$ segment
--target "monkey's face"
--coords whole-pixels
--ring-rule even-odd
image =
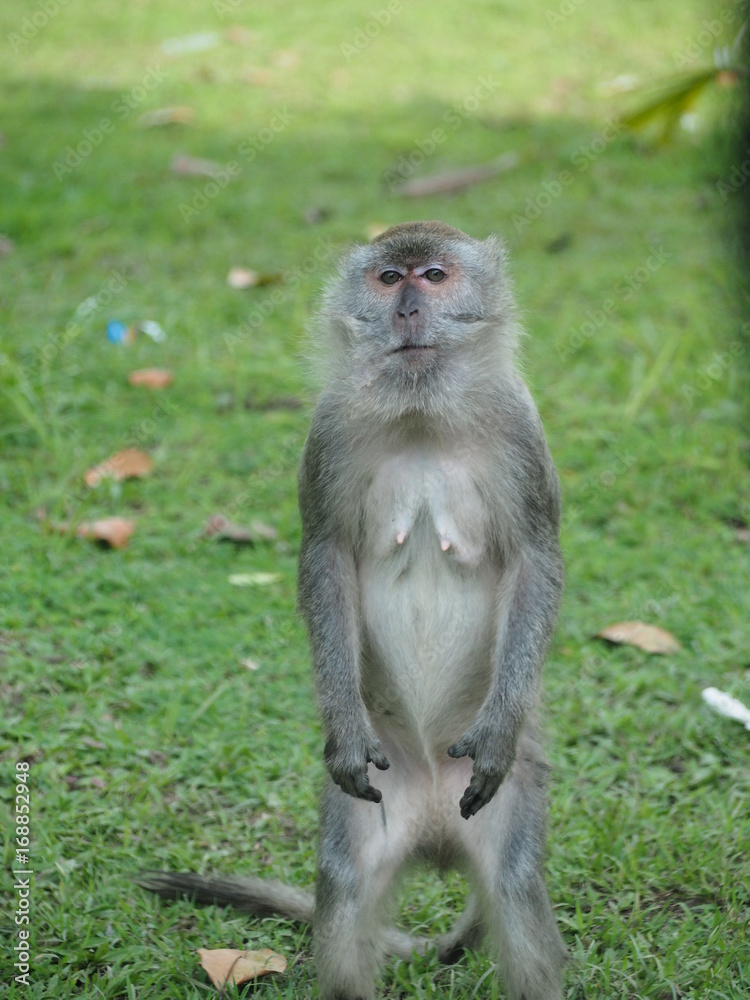
[[[502,250],[494,238],[480,242],[442,223],[407,223],[390,229],[367,246],[355,248],[343,262],[338,280],[329,287],[323,316],[331,330],[337,333],[339,369],[364,392],[376,396],[379,410],[424,409],[428,399],[431,406],[438,403],[437,397],[456,389],[458,381],[469,381],[488,363],[487,350],[503,331],[510,301],[501,268]]]

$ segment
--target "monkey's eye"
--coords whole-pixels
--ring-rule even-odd
[[[436,267],[428,269],[424,274],[424,277],[430,281],[436,283],[441,282],[446,276],[444,271]]]
[[[402,277],[400,273],[394,270],[386,270],[380,275],[380,280],[387,285],[392,285],[398,282]]]

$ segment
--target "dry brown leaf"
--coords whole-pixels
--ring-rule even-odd
[[[258,33],[239,25],[232,25],[226,29],[225,35],[227,39],[234,44],[242,46],[251,46],[257,44],[260,37]]]
[[[92,738],[88,737],[84,737],[81,742],[86,746],[93,749],[106,750],[107,746],[102,742]]]
[[[138,120],[139,126],[146,128],[159,127],[171,124],[190,124],[195,116],[195,110],[188,106],[171,106],[149,111],[143,114]]]
[[[520,161],[516,153],[510,152],[489,163],[471,167],[462,168],[436,175],[410,180],[394,187],[394,193],[407,197],[417,197],[437,194],[450,193],[489,179],[516,167]]]
[[[273,54],[272,59],[274,64],[279,68],[285,70],[291,70],[298,66],[300,59],[300,54],[296,50],[289,49],[285,50],[280,50]]]
[[[83,523],[76,528],[76,533],[78,537],[88,538],[106,543],[113,548],[123,548],[127,546],[129,539],[135,528],[135,523],[125,518],[111,517]],[[68,527],[61,526],[66,531]]]
[[[282,973],[286,970],[287,962],[283,956],[267,948],[257,951],[242,951],[234,949],[209,949],[199,948],[197,951],[200,957],[202,966],[217,989],[222,989],[228,984],[240,984],[272,972]]]
[[[240,80],[253,86],[265,87],[270,84],[272,77],[270,72],[261,68],[251,67],[242,73]]]
[[[128,376],[129,383],[134,386],[142,386],[155,389],[163,388],[169,385],[173,382],[173,375],[170,370],[155,368],[132,371]]]
[[[171,171],[179,175],[188,176],[205,176],[214,177],[220,174],[223,169],[221,164],[217,162],[204,159],[195,158],[184,154],[177,154],[173,159],[171,165]]]
[[[284,279],[281,273],[272,272],[260,273],[248,268],[240,267],[232,267],[227,276],[227,283],[230,287],[240,290],[253,287],[260,287],[281,282]]]
[[[220,541],[231,541],[237,544],[254,544],[254,539],[251,531],[232,522],[222,514],[217,514],[208,519],[203,531],[203,537],[214,538]]]
[[[630,621],[611,625],[597,633],[596,637],[602,638],[614,643],[632,645],[651,653],[665,654],[675,652],[682,648],[680,644],[672,634],[660,628],[638,621]]]
[[[136,449],[126,449],[111,456],[103,462],[87,471],[84,477],[86,484],[91,488],[97,487],[103,478],[113,478],[117,480],[136,477],[142,477],[150,474],[153,468],[153,460],[145,453]]]

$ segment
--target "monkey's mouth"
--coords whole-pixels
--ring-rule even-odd
[[[419,351],[430,351],[434,350],[433,345],[409,344],[405,344],[398,347],[391,352],[393,354],[418,352]]]

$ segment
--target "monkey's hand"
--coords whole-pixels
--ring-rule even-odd
[[[345,792],[351,796],[379,803],[382,798],[382,793],[371,785],[368,779],[367,764],[372,763],[380,770],[387,770],[390,765],[375,734],[369,729],[347,738],[331,736],[327,740],[324,751],[324,760],[332,780]]]
[[[459,803],[462,817],[468,820],[492,799],[510,769],[515,756],[515,746],[508,748],[495,727],[486,726],[478,722],[465,733],[462,738],[448,749],[447,753],[454,758],[470,757],[474,762],[472,778]]]

